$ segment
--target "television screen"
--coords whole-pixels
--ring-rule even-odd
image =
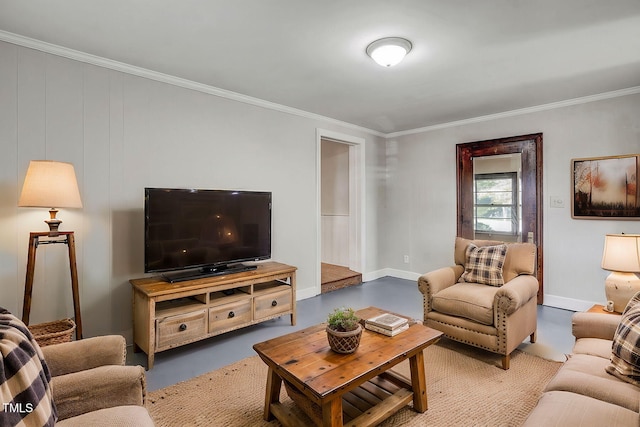
[[[188,189],[145,188],[145,272],[158,272],[200,268],[203,272],[228,264],[271,258],[271,192]]]

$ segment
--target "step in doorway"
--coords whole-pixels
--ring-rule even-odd
[[[326,263],[321,263],[321,293],[325,293],[350,286],[354,286],[362,283],[362,274],[351,270],[347,267]]]

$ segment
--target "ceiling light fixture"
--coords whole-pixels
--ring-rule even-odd
[[[366,53],[378,64],[385,67],[390,67],[398,64],[412,49],[412,45],[410,41],[403,38],[395,37],[390,37],[373,41],[366,49]]]

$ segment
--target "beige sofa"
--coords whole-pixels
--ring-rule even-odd
[[[619,379],[607,373],[604,369],[609,365],[612,352],[612,339],[622,316],[613,314],[580,312],[573,315],[572,328],[576,340],[572,355],[546,387],[537,405],[529,416],[524,425],[528,427],[551,426],[640,426],[640,388]]]

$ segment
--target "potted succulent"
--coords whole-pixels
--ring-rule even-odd
[[[327,319],[327,326],[326,328],[328,341],[332,350],[339,353],[353,353],[358,347],[362,333],[362,327],[359,322],[359,319],[352,308],[341,307],[333,310],[329,315]]]

